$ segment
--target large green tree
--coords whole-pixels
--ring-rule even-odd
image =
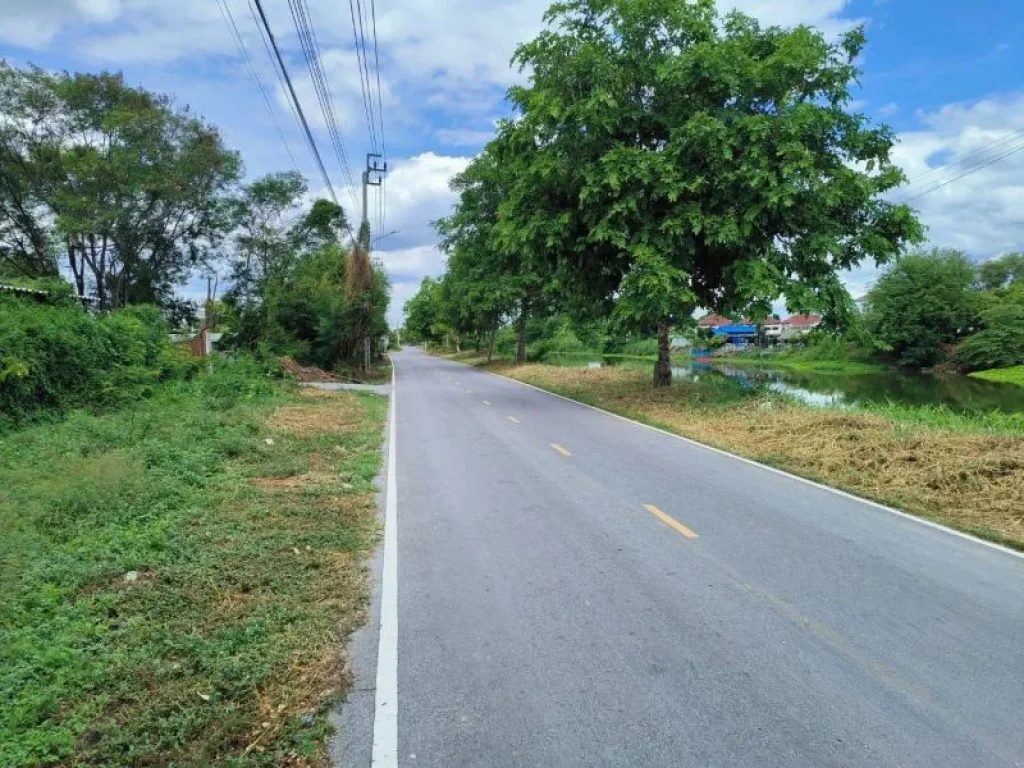
[[[298,172],[284,172],[265,175],[242,187],[238,195],[232,200],[231,209],[234,228],[234,246],[230,262],[231,266],[232,294],[239,303],[260,302],[266,284],[276,273],[287,271],[297,257],[308,230],[299,204],[308,187],[304,179]]]
[[[1024,253],[1008,253],[981,263],[978,272],[979,285],[986,290],[996,290],[1019,284],[1024,284]]]
[[[503,159],[505,147],[495,140],[466,168],[452,180],[451,187],[459,196],[451,214],[434,224],[441,238],[441,247],[447,256],[447,267],[439,300],[449,325],[457,335],[487,335],[488,361],[493,353],[496,332],[503,321],[513,315],[520,315],[520,328],[525,324],[524,304],[540,284],[530,270],[521,250],[516,247],[507,247],[500,241],[498,227],[499,209],[508,192],[511,175]]]
[[[0,98],[4,115],[0,135],[0,247],[8,264],[27,261],[47,271],[54,252],[60,252],[80,294],[94,294],[102,308],[141,302],[172,303],[174,287],[186,279],[194,267],[211,258],[228,225],[224,199],[242,169],[238,156],[224,147],[218,131],[164,96],[128,86],[121,75],[52,73],[36,68],[19,70],[0,63]]]
[[[404,305],[405,320],[404,325],[407,340],[411,343],[440,343],[449,332],[444,319],[444,311],[442,305],[442,286],[440,281],[428,276],[421,281],[419,289]]]
[[[976,325],[982,297],[973,289],[978,270],[962,252],[946,249],[934,249],[908,254],[890,267],[878,280],[868,295],[868,321],[877,343],[893,352],[899,362],[909,366],[929,366],[940,362],[946,357],[946,348],[968,335]]]
[[[515,60],[528,74],[528,82],[508,93],[520,115],[514,126],[515,139],[527,148],[507,203],[506,218],[536,252],[554,260],[553,281],[576,305],[600,307],[615,299],[621,320],[659,330],[659,355],[654,384],[669,383],[669,327],[699,305],[720,310],[755,307],[764,315],[781,294],[793,309],[827,308],[847,301],[837,274],[869,258],[883,264],[920,236],[920,226],[908,207],[887,202],[881,195],[902,183],[903,175],[891,162],[892,131],[850,111],[850,88],[859,74],[854,62],[865,44],[862,30],[853,30],[833,43],[814,29],[766,27],[738,12],[719,18],[713,0],[570,0],[554,4],[545,16],[550,28],[517,50]]]

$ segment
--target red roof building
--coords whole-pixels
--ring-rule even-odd
[[[702,328],[715,328],[724,326],[734,324],[734,321],[721,315],[715,314],[709,314],[699,319],[698,326]]]
[[[821,316],[811,314],[805,315],[792,315],[783,320],[783,326],[796,330],[806,330],[816,327],[821,324],[822,320]]]

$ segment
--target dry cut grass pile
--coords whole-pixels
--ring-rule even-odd
[[[495,368],[504,375],[663,427],[691,438],[985,537],[1024,549],[1024,435],[972,433],[904,422],[873,413],[810,408],[745,393],[714,377],[696,382],[681,382],[665,391],[652,389],[647,372],[610,368],[592,370],[531,364],[517,367],[503,365]]]

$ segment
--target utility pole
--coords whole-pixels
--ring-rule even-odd
[[[381,186],[383,177],[387,170],[387,162],[381,162],[381,154],[368,153],[366,157],[366,168],[362,174],[362,218],[359,233],[359,242],[357,247],[365,252],[365,257],[369,259],[371,243],[371,235],[368,214],[368,187],[373,186]],[[371,363],[371,340],[368,334],[364,339],[364,370],[369,372]],[[367,307],[367,316],[369,316],[369,307]]]
[[[361,244],[369,253],[370,247],[370,234],[368,214],[368,187],[373,186],[381,186],[383,177],[388,169],[387,162],[380,162],[381,155],[368,153],[366,157],[366,168],[362,174],[362,215],[360,231]]]

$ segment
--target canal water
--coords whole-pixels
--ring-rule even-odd
[[[938,375],[892,370],[857,374],[796,372],[783,369],[756,368],[729,365],[727,361],[703,362],[694,360],[689,365],[673,365],[673,377],[685,378],[697,375],[722,375],[752,386],[763,385],[809,404],[823,407],[892,402],[911,405],[941,405],[962,413],[981,413],[997,410],[1009,413],[1024,412],[1024,387],[985,381],[964,376]],[[613,365],[650,368],[654,361],[640,360],[624,360],[620,358],[586,359],[568,357],[558,361],[563,364],[584,366]]]

